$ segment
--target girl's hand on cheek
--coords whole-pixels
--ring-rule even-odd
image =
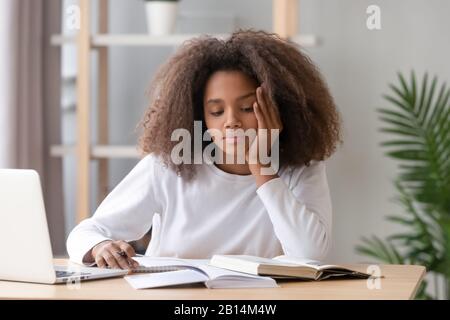
[[[246,160],[249,166],[251,173],[255,176],[261,176],[261,167],[270,167],[270,163],[266,164],[262,164],[259,158],[258,153],[259,148],[265,146],[267,150],[263,150],[263,154],[277,157],[280,155],[271,155],[272,139],[272,134],[277,134],[276,132],[270,132],[274,129],[278,129],[278,135],[283,128],[277,107],[269,102],[263,83],[256,91],[257,100],[253,105],[254,112],[258,123],[257,134],[246,153]],[[278,140],[278,137],[274,138]]]

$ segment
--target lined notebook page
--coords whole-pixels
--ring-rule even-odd
[[[208,259],[182,259],[162,257],[150,257],[144,256],[142,257],[134,257],[133,259],[137,261],[140,265],[139,267],[132,270],[135,273],[146,273],[174,271],[189,269],[196,269],[198,265],[206,264],[208,261]]]
[[[207,276],[200,272],[193,270],[185,269],[187,270],[181,270],[170,272],[165,272],[150,274],[145,274],[125,276],[126,281],[135,289],[155,288],[176,285],[199,283],[201,282],[203,283],[208,280]]]
[[[158,267],[156,266],[150,267],[140,266],[131,270],[134,273],[155,273],[172,271],[176,271],[186,269],[186,267],[178,267],[172,266],[174,267],[168,266],[162,266]]]
[[[209,288],[240,288],[263,287],[277,287],[276,282],[271,278],[252,275],[219,268],[208,265],[209,259],[183,259],[159,257],[138,257],[133,258],[140,263],[141,267],[133,272],[144,272],[147,274],[137,274],[124,277],[130,285],[136,289],[153,288],[202,282]]]

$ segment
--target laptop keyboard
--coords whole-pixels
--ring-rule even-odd
[[[75,275],[76,276],[82,276],[92,274],[90,273],[78,272],[60,271],[54,271],[56,272],[56,276],[57,278],[61,278],[70,277]]]

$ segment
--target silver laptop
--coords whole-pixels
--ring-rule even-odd
[[[0,243],[2,243],[0,265],[0,280],[6,280],[52,284],[120,276],[127,274],[127,270],[93,268],[70,264],[66,266],[54,266],[53,258],[41,186],[38,173],[34,170],[0,169]]]

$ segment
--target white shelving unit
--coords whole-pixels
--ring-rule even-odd
[[[178,34],[163,36],[151,36],[143,34],[97,34],[91,36],[91,43],[93,47],[124,46],[179,46],[185,41],[195,37],[201,36],[201,34]],[[315,47],[318,43],[318,38],[314,35],[296,35],[288,38],[293,42],[297,43],[303,47]],[[59,45],[72,44],[76,42],[76,36],[53,35],[51,38],[51,44],[56,46]],[[210,35],[220,39],[226,39],[230,34],[210,34]]]
[[[109,75],[108,64],[108,49],[112,46],[177,46],[190,39],[201,34],[176,34],[165,36],[152,36],[144,34],[108,34],[108,0],[98,0],[99,25],[97,34],[90,34],[90,28],[91,16],[89,0],[79,0],[81,23],[81,28],[76,36],[53,35],[50,40],[51,44],[57,46],[75,44],[77,48],[77,97],[76,101],[77,135],[76,145],[64,146],[59,145],[51,147],[50,152],[52,156],[61,157],[75,155],[77,168],[76,209],[76,218],[78,222],[90,216],[92,210],[89,206],[90,184],[90,160],[98,161],[98,201],[102,200],[108,192],[108,159],[127,158],[140,158],[136,146],[117,146],[109,145],[108,132],[108,79]],[[272,0],[273,6],[273,32],[306,48],[318,45],[319,40],[316,36],[297,34],[298,0]],[[90,53],[94,50],[98,55],[98,92],[97,111],[98,117],[97,145],[91,145],[90,114],[90,90],[91,86],[90,71]],[[229,34],[211,34],[219,38],[227,38]]]
[[[135,146],[119,145],[95,145],[91,147],[91,151],[90,151],[92,159],[104,159],[127,158],[140,158],[139,152]],[[59,157],[70,156],[76,155],[76,145],[53,145],[50,149],[51,156]]]

